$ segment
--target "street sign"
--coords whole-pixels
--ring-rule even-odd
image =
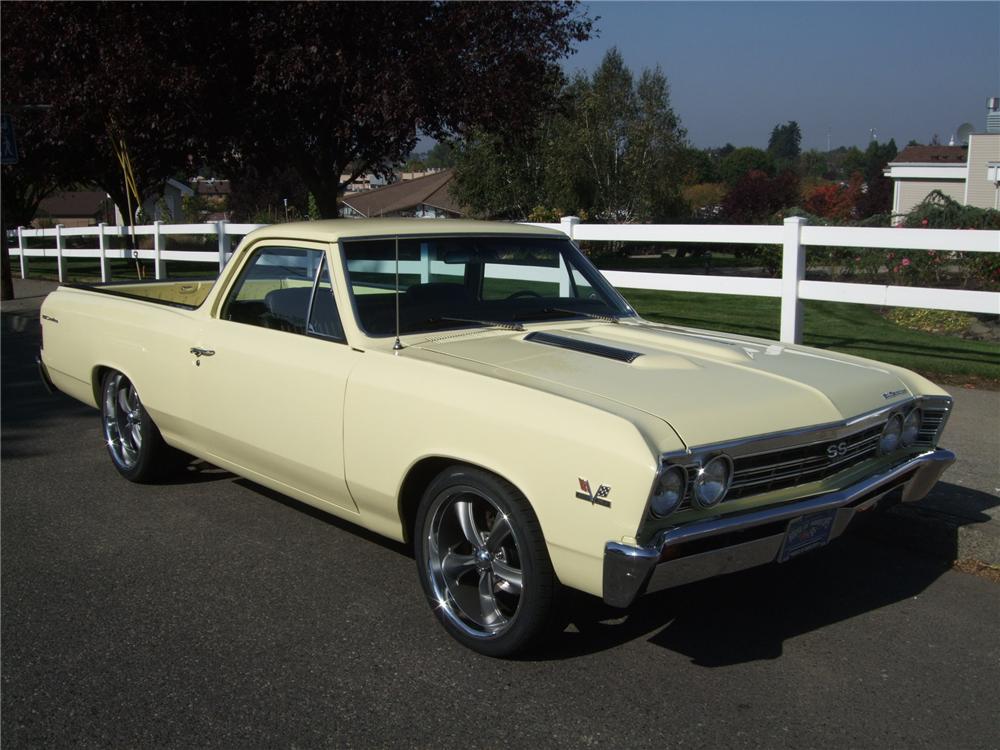
[[[8,114],[2,114],[0,117],[0,164],[4,165],[15,164],[18,162],[18,151],[16,142],[13,122]]]

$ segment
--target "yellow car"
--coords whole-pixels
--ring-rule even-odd
[[[500,657],[523,650],[548,628],[559,586],[572,587],[626,608],[641,594],[769,562],[789,560],[840,535],[856,513],[885,501],[922,499],[955,456],[937,446],[952,404],[945,392],[913,372],[868,360],[768,341],[643,321],[562,233],[541,228],[465,221],[343,220],[277,225],[248,234],[217,282],[180,281],[61,287],[43,303],[41,368],[50,385],[100,410],[106,447],[119,473],[136,482],[154,481],[186,457],[195,456],[383,535],[412,543],[421,583],[435,615],[451,635],[473,650]]]

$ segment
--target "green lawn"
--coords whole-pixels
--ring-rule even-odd
[[[877,308],[854,304],[813,301],[805,301],[804,344],[897,364],[934,378],[950,380],[967,376],[985,379],[995,386],[1000,385],[1000,344],[920,332],[898,326],[884,319]],[[770,298],[622,289],[622,293],[641,315],[655,321],[775,339],[779,336],[779,300]]]

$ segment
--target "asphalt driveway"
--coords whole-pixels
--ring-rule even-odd
[[[543,651],[520,661],[495,661],[467,652],[444,635],[422,598],[409,551],[230,474],[200,464],[169,485],[133,486],[117,476],[102,446],[96,413],[61,395],[48,396],[37,383],[30,358],[38,341],[33,318],[6,312],[2,340],[2,399],[0,701],[0,739],[5,747],[523,747],[528,746],[997,748],[1000,728],[994,704],[1000,677],[1000,587],[984,578],[953,571],[945,557],[896,544],[885,519],[792,563],[760,569],[647,597],[627,615],[581,595],[568,603],[571,625]],[[999,502],[974,473],[949,475],[932,502],[944,503],[949,493],[968,492],[986,519]],[[983,518],[954,526],[954,545],[960,528],[990,525]]]

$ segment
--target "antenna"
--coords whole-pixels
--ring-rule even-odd
[[[395,238],[395,330],[396,334],[393,349],[395,353],[403,349],[399,336],[400,332],[400,311],[399,288],[399,245],[398,234]]]
[[[975,130],[974,126],[967,122],[960,125],[957,130],[955,138],[957,143],[961,145],[967,144],[970,136]]]

